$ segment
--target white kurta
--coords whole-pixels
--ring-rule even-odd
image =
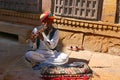
[[[51,40],[49,39],[50,35],[50,31],[47,36],[46,36],[44,32],[42,32],[43,38],[44,36],[44,41],[40,41],[40,45],[38,49],[34,51],[28,51],[25,56],[26,56],[27,59],[33,62],[43,62],[47,63],[56,64],[58,65],[66,63],[68,60],[68,55],[62,52],[53,51],[52,49],[53,49],[57,46],[59,39],[59,32],[60,31],[56,30]],[[31,44],[30,46],[32,46]]]

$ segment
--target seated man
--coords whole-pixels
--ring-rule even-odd
[[[65,64],[68,60],[68,55],[64,53],[60,52],[57,52],[55,49],[58,43],[59,39],[59,30],[55,29],[52,24],[52,23],[54,19],[53,15],[50,13],[45,13],[41,14],[40,18],[41,22],[41,26],[39,26],[33,29],[31,36],[31,39],[30,46],[32,50],[29,50],[25,55],[26,59],[32,63],[32,64],[36,64],[36,63],[38,64],[42,62],[43,63],[48,63],[52,64],[57,65]]]

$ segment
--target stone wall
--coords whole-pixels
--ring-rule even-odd
[[[47,12],[52,12],[53,14],[54,6],[54,0],[38,0],[43,4],[39,6],[43,8],[39,8],[42,9],[42,12],[41,12],[36,14],[34,13],[19,12],[11,10],[6,10],[1,8],[0,11],[0,20],[5,21],[13,22],[17,23],[35,25],[35,26],[40,24],[39,21],[39,17],[41,13],[44,12],[49,11]],[[103,4],[102,11],[101,20],[99,21],[110,23],[115,23],[116,18],[117,4],[117,0],[103,0]]]
[[[74,46],[83,46],[84,48],[84,49],[97,52],[102,52],[111,54],[120,55],[120,36],[118,35],[120,32],[120,25],[114,24],[108,24],[103,22],[89,21],[70,19],[64,18],[56,17],[54,21],[54,26],[60,30],[60,43],[59,47]]]
[[[118,38],[114,38],[110,37],[102,36],[96,34],[92,34],[88,33],[88,34],[83,33],[79,32],[81,33],[70,31],[65,31],[60,29],[60,48],[65,47],[73,46],[77,46],[81,47],[79,46],[83,45],[84,49],[97,52],[102,52],[111,54],[120,55],[120,39]],[[60,26],[59,24],[58,26]]]
[[[87,50],[89,50],[99,52],[104,52],[106,53],[120,55],[120,34],[119,36],[120,30],[120,25],[115,23],[116,19],[117,4],[117,0],[103,0],[103,5],[102,10],[101,21],[90,21],[67,18],[61,17],[56,16],[54,23],[55,21],[54,25],[60,30],[60,42],[64,48],[64,46],[69,46],[73,45],[79,46],[83,45],[83,47]]]
[[[116,16],[117,4],[117,0],[104,0],[103,3],[102,16],[102,20],[103,22],[114,23],[115,21]]]
[[[52,4],[51,0],[42,0],[42,12],[46,12],[46,11],[50,12],[51,10],[51,2]]]
[[[60,31],[60,43],[59,47],[69,46],[74,45],[81,46],[82,44],[84,48],[88,50],[102,52],[104,52],[112,54],[119,54],[120,52],[120,43],[119,41],[120,37],[119,32],[120,34],[120,26],[119,24],[115,24],[116,14],[117,6],[116,8],[117,2],[117,0],[103,0],[103,4],[102,11],[101,21],[92,21],[80,20],[65,18],[64,17],[60,18],[55,17],[54,24]],[[35,25],[40,25],[39,19],[39,15],[41,14],[24,13],[13,11],[5,10],[1,9],[0,12],[0,20],[13,22],[18,23],[23,23],[32,25],[37,26]],[[50,11],[53,12],[54,6],[54,0],[42,0],[42,12]]]
[[[113,54],[120,54],[119,50],[120,52],[120,43],[119,39],[115,38],[108,37],[96,35],[85,35],[84,42],[84,44],[83,44],[86,49],[89,50],[96,51],[97,52],[101,52]]]

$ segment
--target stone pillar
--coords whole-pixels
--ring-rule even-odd
[[[101,18],[103,22],[105,22],[114,23],[115,21],[116,12],[117,6],[116,8],[117,3],[116,5],[117,1],[118,0],[104,0],[103,3],[102,16],[102,18]]]
[[[42,0],[42,12],[51,12],[51,0]]]

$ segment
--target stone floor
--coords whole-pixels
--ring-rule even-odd
[[[38,79],[39,73],[37,71],[33,71],[30,64],[24,60],[24,54],[26,53],[28,46],[27,44],[19,44],[16,36],[10,35],[6,37],[6,33],[3,37],[3,35],[4,34],[0,33],[0,56],[0,80],[40,80]],[[94,76],[93,76],[92,80],[120,80],[120,56],[118,56],[102,53],[93,52],[85,50],[83,51],[71,51],[66,48],[64,48],[63,51],[64,52],[68,54],[69,54],[70,60],[71,61],[86,61],[93,71],[94,72]]]

